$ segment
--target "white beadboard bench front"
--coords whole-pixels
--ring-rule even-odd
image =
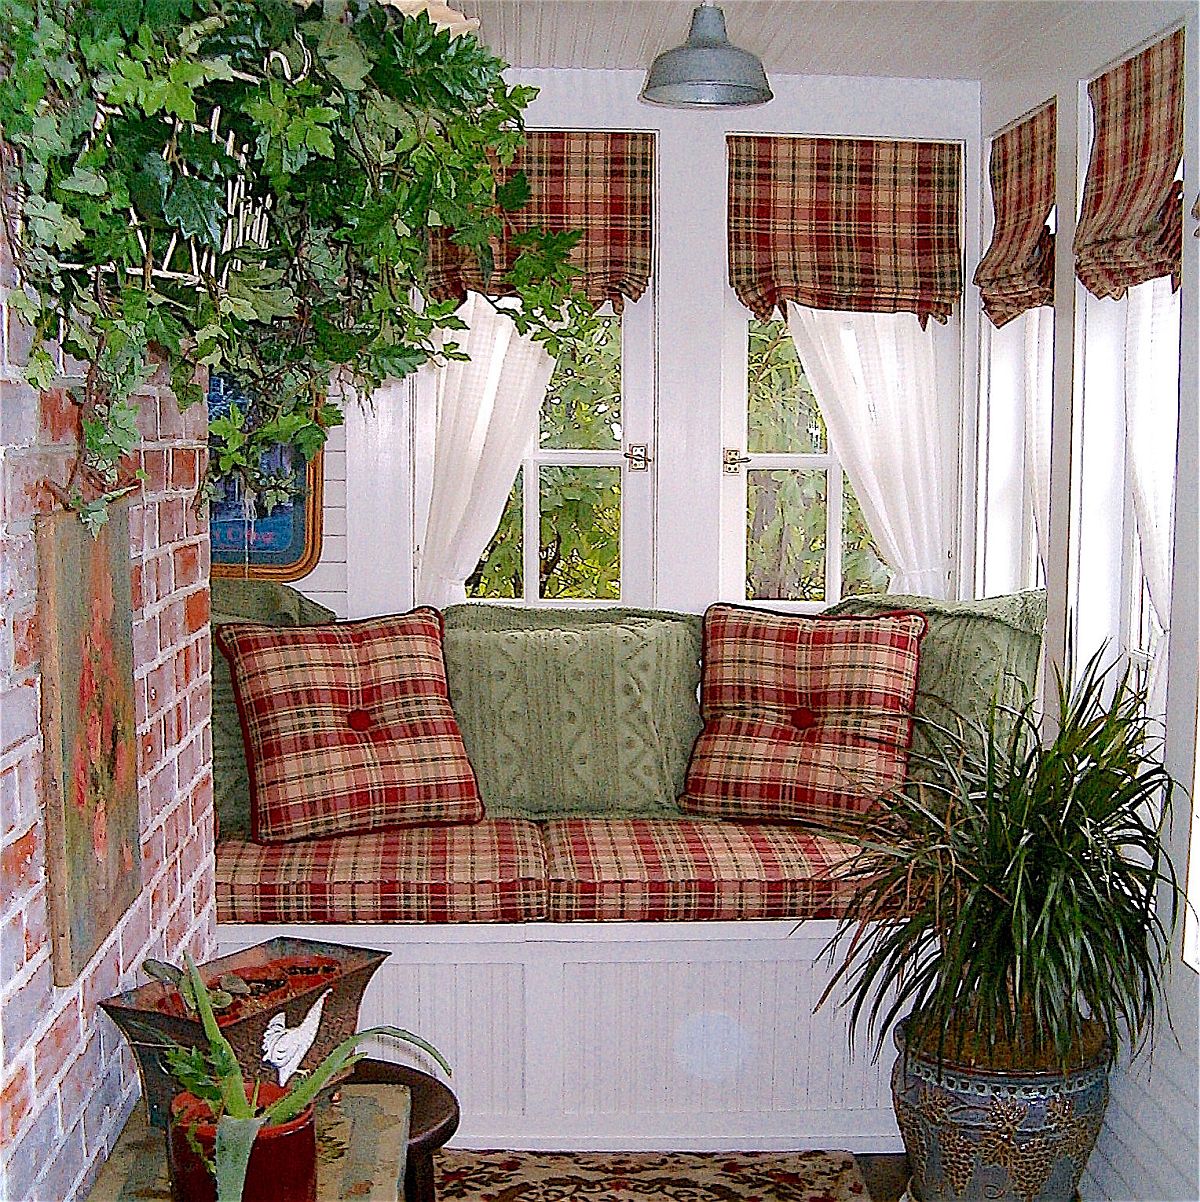
[[[372,947],[392,953],[366,990],[359,1025],[395,1024],[427,1037],[450,1061],[463,1116],[455,1146],[547,1150],[757,1150],[828,1148],[881,1152],[901,1149],[887,1082],[894,1055],[889,1045],[874,1063],[863,1031],[850,1047],[846,1012],[831,1001],[813,1014],[833,970],[821,953],[837,925],[832,920],[720,922],[280,925],[219,923],[220,955],[283,934]],[[382,1058],[411,1060],[405,1049],[367,1043],[363,1048]]]

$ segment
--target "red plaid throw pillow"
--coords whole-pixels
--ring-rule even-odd
[[[483,805],[449,699],[443,652],[441,616],[435,609],[419,609],[404,615],[345,623],[288,628],[242,623],[219,626],[215,638],[229,662],[248,756],[252,796],[252,838],[263,843],[413,824],[475,822],[483,817]]]
[[[925,616],[907,611],[867,618],[793,616],[716,604],[705,615],[702,709],[705,725],[693,751],[681,806],[688,812],[712,817],[825,819],[868,809],[874,800],[903,780],[911,737],[920,641],[926,630]]]

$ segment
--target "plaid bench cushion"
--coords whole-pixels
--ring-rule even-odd
[[[839,911],[836,867],[851,854],[848,847],[785,824],[702,821],[572,819],[548,822],[543,827],[549,878],[548,917],[553,921],[675,921],[834,917]]]
[[[231,840],[218,844],[216,859],[216,896],[219,921],[244,923],[388,923],[516,922],[543,919],[546,915],[546,861],[536,825],[521,819],[487,819],[475,825],[405,828],[270,845]]]

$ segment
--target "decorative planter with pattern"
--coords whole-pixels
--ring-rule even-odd
[[[319,1004],[315,1038],[297,1066],[311,1071],[334,1047],[357,1031],[359,1008],[367,983],[389,953],[372,949],[287,937],[279,937],[199,966],[210,989],[224,973],[242,976],[255,992],[250,998],[237,998],[233,1007],[217,1015],[219,1027],[234,1048],[247,1079],[278,1081],[277,1070],[264,1060],[264,1037],[273,1018],[289,1030],[297,1029]],[[186,1047],[207,1045],[199,1019],[184,1012],[177,989],[165,983],[157,981],[102,1001],[101,1006],[122,1032],[136,1054],[151,1125],[166,1128],[169,1105],[178,1088],[161,1063],[158,1047],[167,1039]]]
[[[907,1191],[915,1202],[1071,1202],[1100,1129],[1109,1095],[1107,1047],[1088,1065],[1068,1073],[985,1071],[948,1063],[940,1069],[934,1058],[906,1048],[904,1021],[893,1032],[899,1055],[892,1072],[893,1102],[913,1177]]]

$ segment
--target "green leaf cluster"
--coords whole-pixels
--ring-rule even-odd
[[[851,898],[834,948],[846,947],[836,980],[846,983],[853,1027],[865,1016],[880,1043],[896,1018],[912,1008],[907,1041],[942,1058],[1011,1070],[1074,1066],[1105,1045],[1111,1057],[1125,1036],[1138,1048],[1153,1033],[1161,979],[1183,896],[1161,837],[1177,786],[1163,766],[1158,725],[1147,713],[1145,688],[1129,673],[1102,666],[1102,647],[1070,686],[1058,678],[1050,738],[1043,738],[1034,706],[994,707],[986,722],[925,722],[913,781],[881,800],[879,812],[843,821],[838,829],[859,847],[843,876]]]
[[[115,483],[115,466],[129,449],[126,402],[149,374],[152,348],[164,358],[181,405],[199,402],[195,366],[230,372],[255,400],[256,422],[212,434],[214,477],[237,477],[254,494],[263,451],[284,442],[312,457],[342,416],[336,394],[368,397],[385,379],[403,376],[438,355],[440,333],[457,328],[452,305],[429,296],[430,231],[443,226],[490,267],[490,244],[503,230],[504,214],[528,199],[522,176],[503,182],[503,170],[522,140],[522,113],[536,91],[503,83],[503,63],[471,36],[458,37],[373,0],[107,0],[8,0],[0,11],[0,118],[5,228],[24,287],[19,304],[35,329],[28,378],[42,386],[54,375],[53,343],[89,366],[82,401],[89,430],[80,503],[93,502]],[[566,260],[575,234],[523,235],[521,253],[504,279],[523,303],[513,319],[557,350],[590,312]]]
[[[450,1066],[436,1048],[420,1037],[391,1025],[364,1030],[337,1045],[315,1070],[297,1077],[286,1093],[268,1106],[259,1105],[257,1084],[247,1082],[232,1045],[220,1030],[213,1004],[213,997],[191,955],[185,952],[185,971],[157,961],[148,961],[143,967],[154,977],[173,981],[179,973],[179,987],[188,991],[204,1030],[207,1046],[187,1048],[173,1042],[162,1046],[163,1062],[181,1087],[207,1103],[217,1124],[214,1162],[209,1166],[217,1182],[217,1202],[241,1202],[248,1160],[259,1131],[263,1126],[283,1124],[299,1116],[334,1078],[338,1077],[363,1057],[355,1050],[363,1039],[379,1036],[406,1042],[427,1053],[449,1075]]]

